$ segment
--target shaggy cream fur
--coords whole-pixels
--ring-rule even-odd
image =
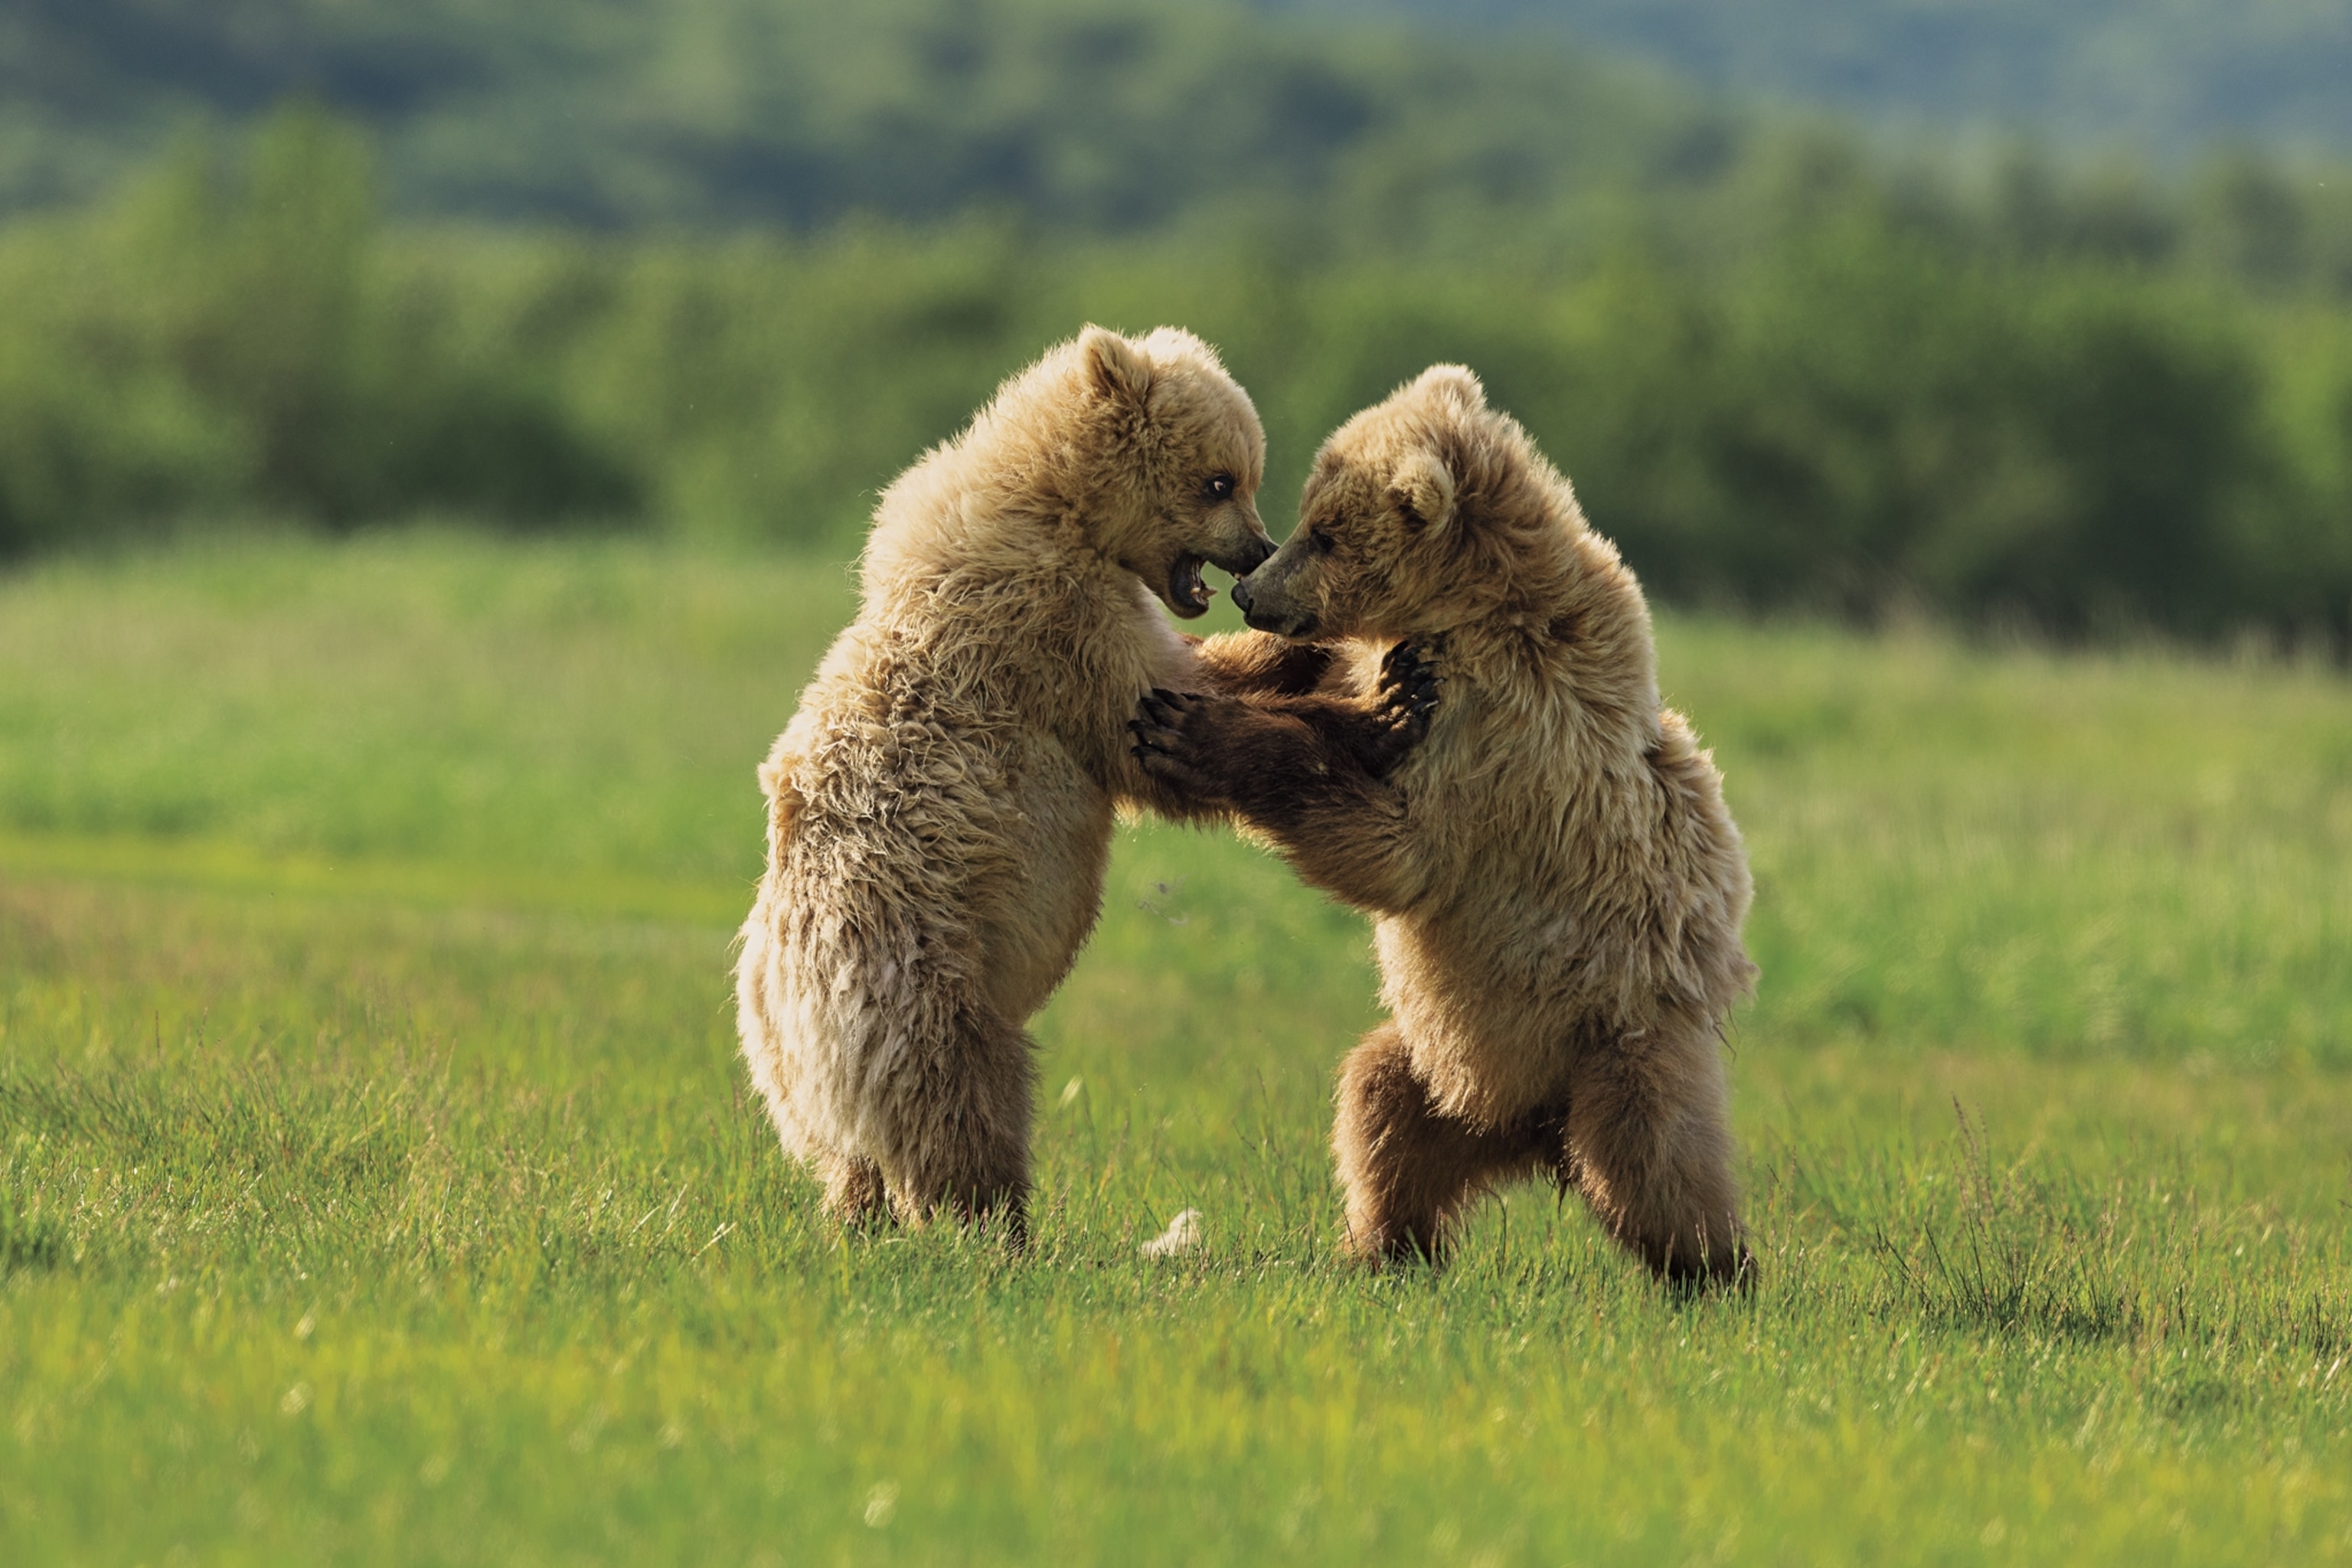
[[[864,559],[862,611],[830,650],[758,776],[768,802],[768,867],[742,934],[737,984],[742,1051],[786,1151],[813,1165],[840,1218],[997,1214],[1017,1237],[1024,1227],[1034,1069],[1024,1024],[1061,982],[1096,920],[1115,810],[1123,804],[1182,809],[1129,757],[1125,725],[1139,695],[1157,685],[1217,686],[1217,671],[1164,618],[1153,595],[1184,616],[1206,606],[1201,561],[1245,573],[1273,551],[1253,505],[1263,470],[1264,438],[1253,405],[1203,342],[1171,328],[1134,340],[1093,327],[1007,382],[965,432],[926,456],[885,492]]]
[[[1738,935],[1751,890],[1744,853],[1714,767],[1681,715],[1661,706],[1645,600],[1612,545],[1588,527],[1569,484],[1461,367],[1438,366],[1339,428],[1317,456],[1294,537],[1234,592],[1253,626],[1293,638],[1338,642],[1331,688],[1369,690],[1391,640],[1433,651],[1443,689],[1425,738],[1375,777],[1265,700],[1228,696],[1146,702],[1138,754],[1150,769],[1203,805],[1229,805],[1280,848],[1307,879],[1373,913],[1390,1021],[1367,1037],[1342,1070],[1335,1142],[1353,1250],[1369,1258],[1441,1252],[1451,1218],[1494,1181],[1546,1172],[1580,1192],[1613,1235],[1666,1276],[1730,1279],[1748,1268],[1735,1202],[1720,1030],[1755,975]]]

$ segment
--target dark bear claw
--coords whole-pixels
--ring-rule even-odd
[[[1384,760],[1389,766],[1424,738],[1437,705],[1441,680],[1433,664],[1413,642],[1399,642],[1384,658],[1373,698],[1373,710],[1386,723],[1394,748]]]
[[[1192,748],[1184,730],[1186,718],[1196,705],[1198,699],[1164,689],[1154,689],[1138,701],[1138,715],[1127,723],[1134,738],[1130,752],[1148,773],[1189,793],[1201,793],[1207,783],[1188,759]]]

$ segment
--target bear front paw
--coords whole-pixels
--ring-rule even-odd
[[[1199,732],[1204,726],[1213,699],[1157,688],[1139,700],[1136,716],[1128,726],[1134,737],[1131,751],[1145,773],[1188,797],[1198,800],[1217,800],[1223,795],[1210,769]]]
[[[1440,680],[1433,664],[1415,643],[1399,642],[1384,658],[1371,702],[1381,741],[1374,756],[1369,760],[1376,775],[1383,775],[1425,738],[1438,701]]]

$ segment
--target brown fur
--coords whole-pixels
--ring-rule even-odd
[[[1729,1279],[1748,1268],[1736,1208],[1720,1031],[1755,974],[1738,937],[1751,883],[1717,772],[1681,715],[1660,706],[1647,605],[1613,547],[1587,526],[1568,483],[1460,367],[1437,367],[1335,432],[1317,457],[1293,539],[1234,592],[1255,626],[1337,646],[1323,688],[1338,702],[1371,686],[1381,644],[1403,638],[1436,651],[1443,692],[1423,745],[1368,763],[1340,723],[1307,721],[1278,701],[1223,695],[1146,703],[1138,750],[1146,766],[1201,804],[1231,806],[1314,883],[1374,913],[1390,1022],[1365,1037],[1342,1070],[1334,1141],[1353,1252],[1370,1258],[1443,1252],[1450,1222],[1493,1183],[1546,1172],[1581,1193],[1612,1236],[1669,1278]],[[1390,654],[1384,681],[1391,715],[1414,708],[1396,697],[1406,659]]]
[[[1263,434],[1250,401],[1198,339],[1167,328],[1136,341],[1092,328],[1006,383],[968,429],[904,473],[883,496],[865,558],[862,611],[832,647],[759,774],[769,803],[767,868],[743,932],[736,984],[743,1054],[787,1152],[809,1163],[824,1184],[826,1207],[843,1220],[997,1213],[1020,1235],[1028,1184],[1033,1067],[1024,1024],[1063,979],[1096,919],[1115,811],[1120,805],[1185,808],[1129,759],[1125,724],[1139,696],[1153,687],[1219,685],[1219,667],[1168,625],[1152,593],[1191,615],[1200,557],[1244,572],[1272,551],[1253,506],[1263,467]]]

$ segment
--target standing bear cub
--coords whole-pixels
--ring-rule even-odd
[[[1262,428],[1250,401],[1203,342],[1171,328],[1134,340],[1093,327],[1007,382],[967,429],[903,474],[882,496],[864,562],[861,613],[834,645],[759,774],[768,805],[768,865],[742,935],[736,985],[742,1050],[786,1151],[812,1165],[839,1218],[997,1215],[1016,1237],[1024,1234],[1034,1070],[1024,1025],[1064,978],[1097,916],[1116,808],[1126,804],[1182,808],[1129,756],[1127,720],[1152,687],[1249,688],[1248,659],[1221,675],[1217,654],[1177,635],[1158,606],[1192,617],[1207,606],[1202,562],[1244,574],[1273,552],[1253,505],[1265,458]]]
[[[1736,1205],[1720,1038],[1727,1011],[1753,984],[1739,933],[1751,882],[1716,770],[1680,714],[1660,706],[1646,603],[1612,544],[1589,529],[1568,483],[1463,368],[1439,365],[1339,429],[1316,457],[1294,537],[1234,591],[1253,626],[1289,638],[1339,644],[1327,684],[1368,686],[1380,643],[1400,638],[1433,652],[1443,693],[1423,739],[1382,776],[1333,745],[1326,731],[1248,694],[1159,691],[1141,704],[1136,753],[1145,770],[1200,805],[1229,807],[1280,849],[1306,879],[1374,914],[1389,1021],[1367,1035],[1342,1068],[1334,1142],[1352,1253],[1370,1260],[1444,1253],[1451,1223],[1490,1184],[1539,1173],[1580,1192],[1612,1237],[1674,1280],[1735,1280],[1749,1268]]]

